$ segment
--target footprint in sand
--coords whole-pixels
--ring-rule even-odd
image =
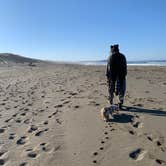
[[[44,125],[48,125],[48,120],[47,120],[43,122]]]
[[[101,144],[104,144],[105,142],[106,141],[101,141]]]
[[[54,152],[55,152],[61,148],[61,146],[59,145],[54,148]]]
[[[13,140],[15,137],[15,133],[10,133],[9,137],[8,138],[8,139]]]
[[[0,128],[0,134],[5,132],[5,129],[4,128]]]
[[[61,104],[57,104],[59,105],[54,106],[54,108],[60,108],[64,106]]]
[[[10,119],[7,119],[6,118],[5,123],[11,122],[9,121],[13,120],[13,118],[8,118]]]
[[[25,112],[29,111],[29,108],[24,108],[24,111],[27,111]]]
[[[103,150],[104,150],[104,147],[101,147],[98,149]]]
[[[9,97],[8,97],[3,100],[4,101],[8,101],[9,99]]]
[[[36,136],[40,136],[45,132],[49,130],[47,127],[46,129],[38,131],[35,135]]]
[[[20,119],[21,118],[15,120],[16,123],[21,123],[23,121]]]
[[[79,94],[75,92],[70,92],[69,95],[74,96]]]
[[[7,153],[7,151],[0,151],[0,157],[1,157]]]
[[[4,165],[5,164],[5,160],[4,159],[0,159],[0,165]]]
[[[93,163],[97,163],[97,160],[93,160]]]
[[[94,152],[93,155],[96,156],[98,155],[98,152]]]
[[[14,117],[15,117],[19,114],[17,113],[16,113],[11,116]],[[11,117],[11,119],[12,119],[12,118]]]
[[[140,117],[137,114],[134,114],[134,116],[131,118],[131,122],[133,124],[133,123],[136,123]],[[130,108],[128,108],[130,110]],[[131,108],[132,109],[132,108]]]
[[[33,151],[33,149],[31,148],[25,150],[28,152]]]
[[[30,152],[26,155],[30,158],[35,158],[39,155],[37,153],[32,151],[33,152]]]
[[[105,135],[109,134],[107,133],[109,132],[104,132]]]
[[[79,108],[80,106],[79,105],[75,105],[74,108]]]
[[[144,134],[149,141],[153,142],[153,141],[157,139],[155,138],[154,137],[152,134],[148,133],[144,133]]]
[[[109,131],[114,131],[116,129],[113,128]]]
[[[161,147],[161,150],[162,152],[166,152],[166,147]]]
[[[142,128],[143,127],[143,123],[137,120],[140,118],[136,113],[132,119],[132,122],[131,123],[133,127],[138,128]]]
[[[106,137],[104,138],[108,140],[109,138],[110,137]]]
[[[166,165],[166,161],[159,159],[157,159],[154,161],[160,165],[164,164],[165,165]]]
[[[0,105],[6,105],[6,103],[1,103]]]
[[[157,146],[162,146],[164,143],[165,142],[164,137],[160,136],[156,142]]]
[[[132,135],[136,135],[136,132],[132,130],[129,130],[129,133]]]
[[[20,166],[28,166],[29,164],[25,162],[24,162],[19,165]]]
[[[24,112],[19,115],[23,116],[26,116],[26,113]]]
[[[129,156],[131,158],[138,161],[143,159],[145,156],[147,152],[147,151],[141,148],[139,148],[135,150],[130,153]]]
[[[58,124],[62,124],[62,121],[60,119],[56,119],[56,121]]]
[[[166,152],[166,146],[164,144],[165,142],[164,137],[160,136],[156,141],[157,147],[158,145],[159,149],[160,147],[162,152]]]
[[[27,106],[32,106],[34,104],[32,103],[28,103]]]
[[[58,110],[56,111],[50,115],[49,114],[48,118],[52,118],[52,116],[55,116],[59,111]]]
[[[23,136],[19,139],[18,139],[16,143],[19,145],[24,145],[26,143],[27,137],[25,136]]]
[[[164,152],[166,151],[166,147],[164,146],[165,140],[166,139],[162,136],[161,136],[157,138],[155,137],[151,134],[149,134],[145,133],[146,136],[149,141],[154,142],[155,142],[156,145],[160,148],[161,148],[161,151]]]
[[[66,100],[68,101],[64,101],[63,104],[67,104],[71,102],[70,100]]]
[[[44,145],[39,144],[42,146],[42,151],[46,152],[50,152],[52,149],[51,145],[45,143]]]
[[[45,146],[47,144],[44,142],[39,144],[41,145],[39,146]]]
[[[100,104],[99,103],[95,103],[95,106],[100,106]]]
[[[39,112],[44,112],[45,110],[44,109],[40,109]]]
[[[133,125],[133,127],[138,128],[142,128],[143,127],[143,123],[141,122],[135,122]]]
[[[24,120],[24,122],[25,124],[29,124],[30,123],[30,119],[28,119]]]
[[[52,118],[52,115],[49,115],[48,118]]]
[[[29,133],[33,133],[32,132],[37,130],[39,128],[35,125],[31,125],[29,129],[28,130]]]
[[[51,115],[53,116],[57,114],[58,112],[58,110],[56,111]]]

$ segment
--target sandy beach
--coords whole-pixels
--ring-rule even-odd
[[[119,114],[114,114],[112,121],[107,123],[102,120],[100,114],[100,110],[104,107],[110,106],[107,100],[108,93],[107,90],[107,83],[105,75],[105,66],[91,66],[64,64],[39,63],[34,67],[24,65],[22,66],[0,67],[0,165],[11,166],[107,166],[149,166],[166,165],[166,90],[166,67],[138,67],[128,66],[127,87],[124,108]]]

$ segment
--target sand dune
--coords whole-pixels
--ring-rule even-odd
[[[5,65],[15,65],[27,63],[32,65],[32,63],[38,63],[42,61],[40,60],[34,59],[26,57],[25,57],[18,55],[10,53],[0,53],[0,66]]]
[[[165,126],[166,108],[166,67],[130,67],[127,79],[127,88],[125,106],[118,114],[114,114],[112,121],[107,123],[102,120],[100,116],[100,112],[101,108],[108,106],[107,97],[107,86],[104,74],[106,69],[101,66],[90,66],[54,64],[42,64],[38,63],[36,67],[25,66],[1,67],[0,86],[0,165],[11,166],[79,166],[88,166],[92,165],[108,166],[112,165],[119,166],[129,166],[166,165],[166,130]]]

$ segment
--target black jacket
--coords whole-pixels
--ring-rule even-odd
[[[124,55],[120,53],[115,53],[111,55],[110,55],[107,61],[106,75],[108,79],[116,80],[117,78],[124,79],[127,74],[127,66],[126,59]]]

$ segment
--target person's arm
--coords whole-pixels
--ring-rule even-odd
[[[125,55],[124,57],[124,64],[125,76],[127,75],[127,63]]]
[[[111,56],[109,56],[107,62],[106,69],[106,73],[107,79],[110,77],[111,73],[110,65],[111,61]]]

